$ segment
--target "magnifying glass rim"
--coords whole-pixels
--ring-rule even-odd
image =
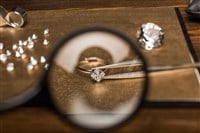
[[[76,127],[90,131],[95,131],[97,132],[105,130],[109,130],[114,128],[119,127],[123,125],[129,121],[138,111],[142,104],[146,95],[148,84],[149,80],[148,75],[147,63],[145,57],[137,46],[135,42],[127,36],[121,32],[117,30],[112,29],[107,27],[97,26],[89,26],[91,27],[86,27],[78,29],[68,34],[61,40],[60,40],[54,48],[51,55],[50,54],[50,59],[49,61],[50,65],[48,71],[46,79],[46,83],[47,87],[49,87],[48,76],[52,67],[52,65],[51,65],[57,55],[58,51],[64,46],[66,45],[66,41],[67,42],[79,35],[91,32],[104,32],[112,34],[120,38],[129,44],[132,49],[134,49],[139,56],[143,61],[144,65],[144,73],[146,73],[144,78],[146,79],[144,82],[143,90],[140,100],[137,101],[140,103],[138,103],[136,108],[134,112],[130,114],[130,116],[119,123],[109,127],[97,129],[95,128],[90,128],[82,126],[74,122],[65,115],[67,114],[62,113],[62,112],[56,105],[53,99],[54,99],[50,91],[50,88],[47,89],[48,92],[53,104],[54,108],[63,120]]]
[[[1,100],[0,103],[0,113],[6,111],[10,109],[12,109],[23,104],[27,102],[36,96],[41,90],[45,82],[45,78],[47,74],[47,72],[48,71],[44,70],[40,73],[42,73],[40,78],[38,82],[32,86],[28,87],[27,88],[27,89],[20,94],[13,97],[5,100]],[[49,58],[46,59],[49,60]]]

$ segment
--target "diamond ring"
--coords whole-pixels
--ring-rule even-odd
[[[78,70],[84,73],[89,74],[90,74],[90,76],[94,81],[99,82],[104,79],[115,79],[132,78],[143,77],[143,72],[128,73],[120,74],[110,75],[106,75],[106,70],[111,69],[127,67],[135,67],[140,66],[142,65],[141,61],[137,59],[133,60],[120,62],[119,63],[109,64],[107,66],[104,60],[97,57],[89,57],[87,58],[86,58],[78,64]]]

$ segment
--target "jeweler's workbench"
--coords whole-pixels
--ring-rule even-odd
[[[193,46],[194,50],[192,54],[196,55],[198,61],[200,58],[200,25],[198,21],[193,21],[189,20],[187,15],[184,10],[187,3],[185,0],[176,0],[172,2],[167,0],[155,2],[147,1],[143,3],[138,0],[127,2],[118,2],[114,1],[108,2],[101,2],[101,7],[98,2],[92,2],[88,1],[83,3],[81,1],[73,2],[61,2],[60,4],[52,3],[53,7],[45,3],[43,7],[41,2],[18,3],[3,1],[2,5],[8,8],[18,5],[28,10],[28,16],[32,19],[28,19],[25,28],[27,30],[18,30],[19,34],[16,36],[9,34],[12,32],[1,31],[4,35],[0,34],[0,39],[4,40],[5,43],[13,43],[18,40],[26,38],[34,33],[40,35],[45,28],[50,28],[50,35],[48,39],[50,43],[48,47],[39,46],[36,51],[43,52],[43,55],[47,55],[49,51],[57,41],[63,37],[67,33],[76,28],[98,21],[98,24],[107,24],[112,27],[116,27],[120,30],[125,32],[130,36],[135,36],[137,28],[143,23],[150,21],[160,24],[164,29],[166,33],[165,44],[162,46],[168,49],[163,51],[159,49],[157,50],[157,54],[162,53],[163,60],[159,60],[153,52],[149,57],[145,51],[144,53],[148,58],[151,64],[163,64],[184,63],[191,62],[190,53],[188,46],[190,42],[186,42],[180,25],[179,24],[180,18],[177,18],[176,10],[172,7],[160,7],[161,6],[173,6],[178,7],[182,17]],[[120,128],[119,132],[171,132],[200,132],[200,113],[199,109],[195,108],[188,109],[184,108],[166,108],[162,109],[156,108],[142,108],[136,116],[134,120]],[[31,107],[17,107],[19,108],[0,114],[0,132],[13,132],[17,130],[21,132],[78,132],[79,130],[61,121],[56,114],[49,109],[44,107]],[[152,101],[161,100],[182,100],[187,99],[200,101],[200,93],[199,86],[196,74],[193,70],[180,70],[182,74],[174,73],[169,74],[163,78],[159,78],[158,82],[154,77],[151,86],[147,99]],[[25,77],[23,77],[25,87],[29,80]],[[19,82],[15,89],[16,93],[19,93],[17,87],[22,86]],[[9,36],[13,38],[6,42],[5,38]],[[63,9],[64,8],[71,8],[69,7],[80,8],[84,9]],[[161,8],[140,8],[143,7],[153,7],[159,7]],[[170,45],[174,45],[174,49],[170,49]],[[57,22],[61,22],[61,24],[53,25]],[[104,7],[113,7],[111,8],[101,9]],[[36,9],[38,9],[49,9],[42,11]],[[132,6],[128,8],[122,7],[123,6]],[[141,7],[135,10],[133,7]],[[48,19],[51,15],[53,18]],[[159,76],[163,77],[164,73]],[[33,7],[29,4],[33,3]],[[167,26],[170,22],[171,26]],[[26,36],[24,36],[24,32],[26,32]],[[7,90],[11,90],[8,86]],[[42,42],[43,37],[39,42]],[[188,90],[193,88],[193,91]],[[85,9],[86,8],[93,8],[91,9]],[[143,15],[142,19],[139,18]],[[150,75],[153,77],[156,75]],[[188,80],[186,84],[185,80]],[[60,9],[56,11],[55,9]]]

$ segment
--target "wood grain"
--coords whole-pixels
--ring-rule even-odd
[[[137,133],[145,132],[152,133],[168,133],[172,132],[173,133],[177,132],[186,133],[198,133],[200,130],[200,113],[199,109],[173,108],[175,109],[167,108],[162,109],[154,108],[142,108],[135,117],[123,126],[110,131],[108,132],[119,133],[126,133],[130,132]],[[77,128],[76,127],[64,122],[60,118],[56,113],[51,110],[47,108],[19,108],[14,110],[7,112],[0,116],[1,123],[0,133],[11,133],[16,132],[25,133],[30,132],[28,133],[43,132],[64,132],[68,133],[72,132],[81,133],[85,131]]]
[[[27,0],[13,0],[15,1],[7,0],[1,0],[1,2],[0,4],[6,8],[9,9],[15,8],[17,6],[23,7],[24,9],[29,10],[44,10],[55,9],[74,8],[92,8],[111,7],[119,7],[123,6],[123,7],[127,6],[136,7],[147,7],[174,6],[178,7],[186,5],[188,2],[188,0],[141,0],[143,1],[139,0],[55,0]]]
[[[187,13],[186,15],[185,8],[180,8],[182,16],[188,32],[190,38],[192,42],[193,47],[198,58],[199,61],[200,59],[200,20],[195,20],[192,18],[187,16],[189,15]]]

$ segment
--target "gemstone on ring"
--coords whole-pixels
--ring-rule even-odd
[[[96,81],[99,82],[102,80],[105,75],[105,72],[104,71],[99,69],[96,69],[92,71],[91,74],[91,78]]]

